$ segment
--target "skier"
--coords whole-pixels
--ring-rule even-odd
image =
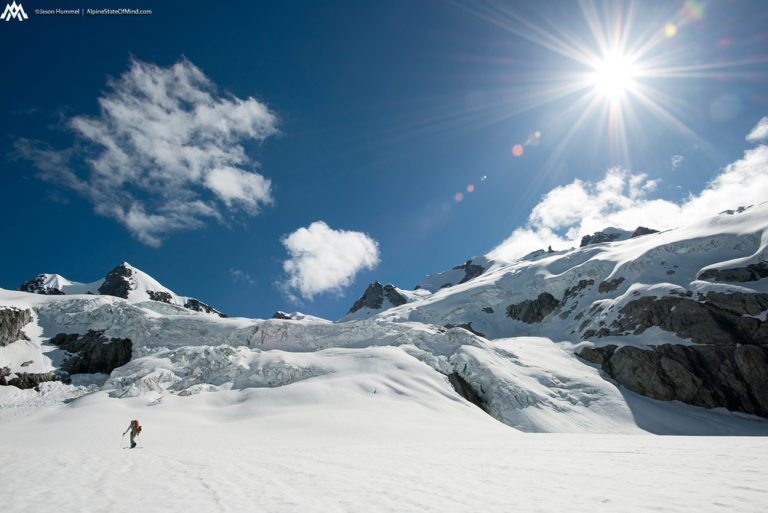
[[[123,434],[123,436],[130,431],[130,448],[135,448],[136,444],[135,439],[141,431],[141,427],[139,424],[138,420],[132,420],[129,425],[129,426]]]

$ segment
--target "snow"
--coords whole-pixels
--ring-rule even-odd
[[[667,437],[640,435],[524,434],[497,423],[478,409],[441,397],[427,404],[393,395],[344,393],[331,400],[291,402],[282,394],[271,389],[209,393],[189,397],[153,396],[114,400],[101,391],[59,407],[46,409],[0,408],[0,450],[4,456],[4,475],[0,483],[4,512],[51,511],[172,512],[253,511],[286,512],[307,511],[330,512],[478,511],[637,512],[655,510],[670,512],[763,512],[766,498],[768,437]],[[134,417],[144,425],[137,450],[120,450],[128,441],[120,436]],[[289,397],[305,397],[301,390]]]
[[[665,232],[507,262],[471,259],[486,269],[481,275],[462,284],[463,268],[428,276],[418,291],[402,291],[409,303],[333,322],[295,312],[287,319],[221,318],[150,300],[147,291],[168,291],[176,303],[184,300],[136,268],[129,299],[81,294],[46,296],[0,289],[0,305],[32,309],[33,319],[23,330],[30,339],[0,348],[0,364],[16,372],[46,372],[59,366],[64,355],[48,342],[55,334],[103,330],[106,336],[132,339],[133,360],[108,375],[75,375],[72,384],[42,383],[37,391],[0,386],[0,445],[5,471],[0,486],[4,512],[67,510],[80,511],[484,511],[671,511],[764,511],[767,501],[768,419],[641,397],[609,381],[599,368],[574,356],[579,348],[597,343],[632,344],[691,343],[654,327],[636,335],[581,341],[574,317],[593,308],[592,323],[610,324],[624,304],[639,297],[715,291],[765,292],[768,280],[733,284],[697,280],[702,270],[764,261],[768,244],[768,203]],[[560,309],[534,325],[506,317],[508,305],[536,298],[546,291],[562,302]],[[120,435],[134,417],[144,425],[139,450],[122,450]],[[485,412],[458,395],[446,376],[458,373],[480,396]],[[600,282],[625,278],[614,291],[598,292]],[[470,322],[483,337],[456,326]],[[69,287],[61,276],[50,282]]]
[[[43,274],[44,279],[42,285],[43,289],[57,289],[66,294],[85,294],[89,293],[98,294],[98,289],[103,284],[104,278],[90,283],[80,283],[69,280],[58,274]]]

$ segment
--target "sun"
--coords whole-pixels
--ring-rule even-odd
[[[620,100],[626,92],[630,92],[635,89],[638,70],[631,58],[617,51],[606,54],[602,59],[596,61],[592,66],[593,70],[590,74],[589,81],[597,91],[612,100]]]

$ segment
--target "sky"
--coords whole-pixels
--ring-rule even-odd
[[[126,260],[179,294],[196,297],[231,315],[265,318],[277,310],[298,311],[331,319],[341,318],[374,280],[411,290],[426,274],[440,272],[480,254],[510,260],[547,245],[559,250],[578,245],[581,236],[607,227],[667,229],[719,211],[768,199],[768,5],[761,1],[508,2],[423,0],[419,1],[244,2],[213,6],[210,2],[102,2],[91,7],[54,0],[21,3],[26,19],[10,5],[0,25],[3,65],[0,158],[0,215],[4,251],[0,252],[0,287],[13,289],[39,273],[58,273],[73,281],[92,282]],[[127,7],[151,14],[91,14],[85,10]],[[56,9],[81,9],[80,15],[55,14]]]

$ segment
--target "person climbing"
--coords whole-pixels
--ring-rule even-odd
[[[130,431],[130,448],[135,448],[136,446],[135,438],[138,436],[142,429],[140,425],[138,420],[132,420],[129,425],[129,426],[123,434],[123,436]]]

